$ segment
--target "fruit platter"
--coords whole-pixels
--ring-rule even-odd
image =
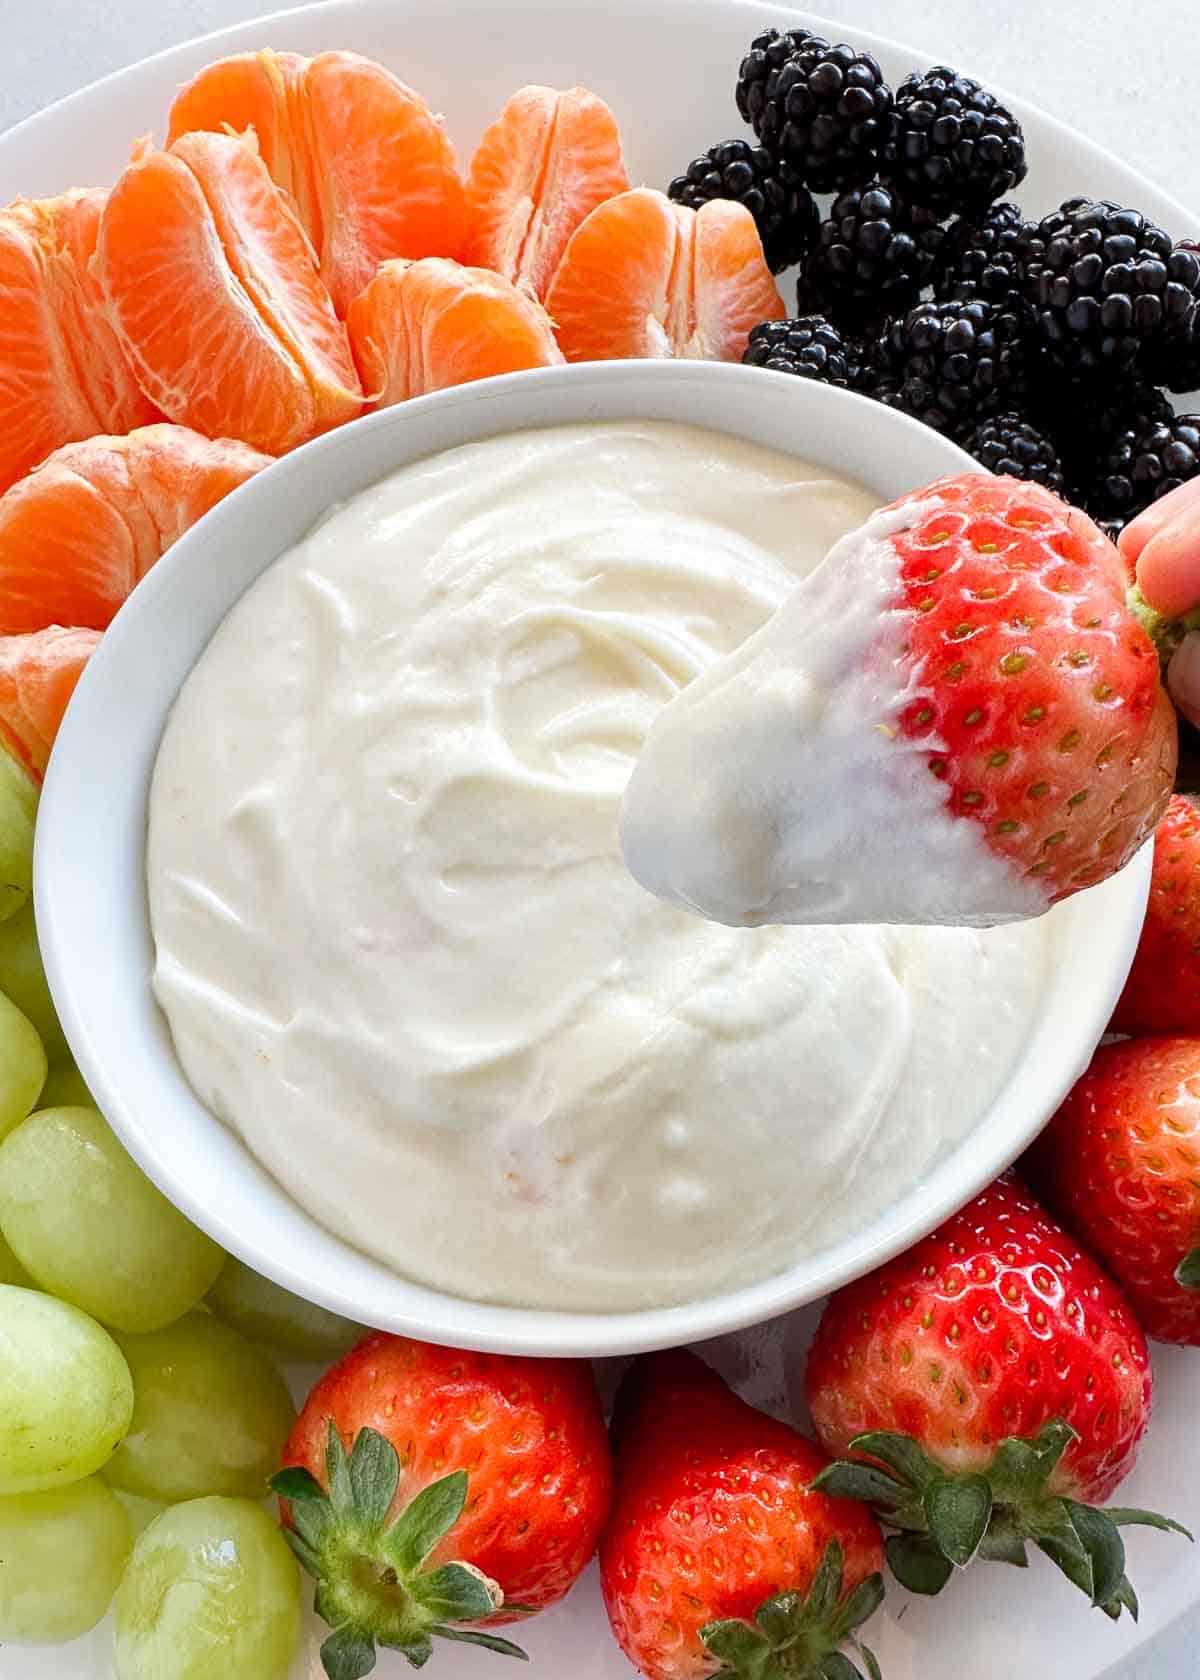
[[[570,1680],[1007,1680],[1024,1666],[1097,1680],[1200,1598],[1200,1455],[1192,1427],[1200,1345],[1200,220],[1088,141],[940,58],[778,7],[652,0],[566,15],[536,2],[448,9],[348,0],[229,30],[135,66],[0,136],[0,1353],[0,1680],[351,1680],[424,1668],[465,1680],[515,1664]],[[429,1335],[406,1334],[167,1167],[177,1111],[131,1113],[113,1063],[136,1051],[170,1076],[307,1227],[448,1305]],[[103,1037],[60,904],[110,890],[109,818],[137,857],[135,989],[157,1024],[147,1046]],[[971,1156],[1082,949],[1098,953],[1088,1002],[987,1168],[947,1198],[941,1168]],[[114,695],[149,708],[166,685],[134,798]],[[816,1288],[822,1257],[899,1206],[909,1222]],[[320,510],[233,574],[237,545],[283,529],[288,482]],[[70,779],[112,758],[112,808],[92,829]],[[788,1312],[721,1311],[722,1294],[775,1278]],[[611,1327],[695,1309],[689,1336]],[[193,639],[153,634],[154,612],[205,626]],[[337,463],[371,447],[389,466],[356,477]]]

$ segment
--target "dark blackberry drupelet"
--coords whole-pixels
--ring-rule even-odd
[[[881,154],[880,174],[913,202],[946,213],[976,214],[1019,184],[1028,173],[1021,125],[1001,103],[977,82],[943,65],[922,73],[914,72],[898,87]]]
[[[709,200],[720,199],[741,203],[755,219],[768,265],[774,274],[803,260],[813,247],[820,219],[816,202],[788,165],[740,138],[720,143],[692,161],[683,175],[674,178],[667,189],[670,199],[696,209]]]
[[[817,193],[836,192],[872,177],[894,98],[875,58],[844,43],[834,44],[802,28],[783,32],[770,28],[756,36],[741,64],[736,87],[737,108],[764,146],[775,156],[791,165],[802,184]]]
[[[1173,392],[1186,393],[1200,388],[1200,244],[1184,239],[1175,245],[1171,260],[1177,282],[1193,289],[1197,299],[1181,319],[1168,322],[1160,339],[1149,345],[1144,359],[1148,376]]]
[[[751,331],[747,349],[742,358],[745,364],[793,374],[842,388],[857,389],[861,380],[862,362],[860,350],[822,316],[808,316],[760,323]]]
[[[1132,371],[1138,362],[1151,358],[1169,335],[1184,328],[1197,298],[1200,268],[1194,252],[1173,250],[1169,235],[1139,213],[1110,202],[1073,198],[1039,222],[1026,222],[1019,233],[1016,250],[1023,296],[1034,315],[1039,336],[1051,354],[1073,378]]]
[[[983,298],[991,302],[1004,302],[1019,290],[1016,245],[1024,219],[1020,206],[1011,201],[1005,201],[991,206],[976,218],[957,220],[948,227],[934,284],[936,296],[948,299]]]
[[[899,382],[896,405],[940,431],[961,440],[985,417],[1009,404],[1015,390],[1021,365],[1020,324],[1014,313],[981,299],[922,302],[893,324],[881,343],[883,354]]]
[[[1106,522],[1127,522],[1152,502],[1200,473],[1200,414],[1172,415],[1168,418],[1157,418],[1117,432],[1093,461],[1091,475],[1081,486],[1085,508],[1095,517]]]
[[[1059,494],[1064,492],[1065,479],[1061,460],[1052,441],[1017,413],[1003,413],[983,419],[963,440],[963,447],[990,471],[1038,484]]]
[[[810,304],[828,313],[837,325],[859,333],[909,308],[932,277],[945,232],[929,212],[907,210],[892,192],[875,182],[864,188],[852,188],[834,200],[829,216],[820,224],[815,246],[801,278],[798,291],[801,313],[808,313]]]

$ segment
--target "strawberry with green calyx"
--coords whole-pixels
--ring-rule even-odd
[[[1124,1289],[1147,1335],[1168,1342],[1200,1347],[1200,1205],[1196,1179],[1200,1148],[1200,1036],[1152,1036],[1111,1043],[1098,1049],[1089,1068],[1024,1159],[1021,1169],[1046,1203]],[[1168,924],[1146,945],[1155,915],[1155,889],[1152,885],[1151,908],[1126,997],[1143,1009],[1181,1007],[1200,1012],[1200,960],[1181,937],[1178,964],[1169,962]],[[1200,901],[1189,906],[1183,919],[1194,927],[1200,919]],[[1135,988],[1131,983],[1152,951],[1161,973],[1145,967]],[[1160,874],[1156,842],[1155,878]]]
[[[368,1337],[319,1381],[302,1410],[272,1485],[283,1501],[285,1533],[303,1565],[317,1580],[315,1608],[333,1630],[321,1652],[329,1680],[357,1680],[374,1668],[376,1646],[399,1650],[415,1668],[428,1662],[437,1641],[465,1642],[511,1657],[525,1654],[493,1629],[553,1604],[567,1592],[593,1554],[608,1511],[611,1486],[610,1454],[591,1369],[587,1362],[479,1355],[379,1333]]]
[[[743,1403],[695,1355],[677,1350],[637,1361],[623,1382],[613,1423],[618,1479],[613,1515],[600,1547],[601,1585],[617,1643],[647,1680],[698,1680],[716,1674],[763,1680],[879,1680],[878,1666],[857,1632],[883,1599],[881,1538],[868,1508],[813,1492],[810,1483],[828,1461],[813,1442]]]
[[[1154,1512],[1098,1507],[1131,1469],[1150,1412],[1151,1376],[1146,1340],[1118,1289],[1009,1173],[908,1252],[831,1297],[810,1351],[805,1385],[819,1439],[836,1461],[813,1485],[835,1496],[868,1499],[884,1524],[898,1531],[887,1542],[888,1565],[909,1590],[932,1594],[976,1558],[1024,1566],[1031,1541],[1110,1617],[1136,1611],[1136,1598],[1125,1574],[1121,1526],[1137,1524],[1187,1533]]]

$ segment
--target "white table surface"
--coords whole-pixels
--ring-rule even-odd
[[[911,42],[961,68],[1011,88],[1106,145],[1190,207],[1200,208],[1200,107],[1194,95],[1200,70],[1200,7],[1195,0],[925,0],[806,0],[814,12]],[[111,70],[192,36],[277,9],[265,0],[0,0],[0,129]],[[1200,1671],[1199,1610],[1178,1622],[1135,1659],[1111,1670],[1111,1680],[1195,1680]],[[964,1652],[963,1680],[970,1680],[969,1656]]]

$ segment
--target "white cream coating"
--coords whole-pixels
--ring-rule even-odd
[[[636,422],[553,428],[474,444],[412,465],[338,510],[266,572],[230,613],[186,684],[165,731],[152,786],[147,870],[159,999],[189,1080],[304,1208],[332,1230],[415,1279],[478,1299],[581,1310],[672,1304],[766,1275],[868,1220],[938,1161],[987,1109],[1025,1039],[1047,976],[1051,944],[1044,922],[1001,931],[720,927],[657,901],[627,875],[616,838],[619,800],[650,722],[671,696],[762,625],[840,532],[864,519],[872,498],[787,456],[693,428]]]
[[[897,726],[901,713],[920,693],[920,671],[903,655],[910,617],[899,609],[899,556],[889,537],[915,524],[928,507],[919,503],[874,513],[861,527],[846,533],[760,630],[677,695],[655,718],[623,799],[619,831],[627,865],[647,890],[719,922],[750,927],[768,923],[993,925],[1039,915],[1050,906],[1047,893],[988,845],[979,825],[949,812],[947,785],[929,773],[929,755],[941,742],[907,735]]]

